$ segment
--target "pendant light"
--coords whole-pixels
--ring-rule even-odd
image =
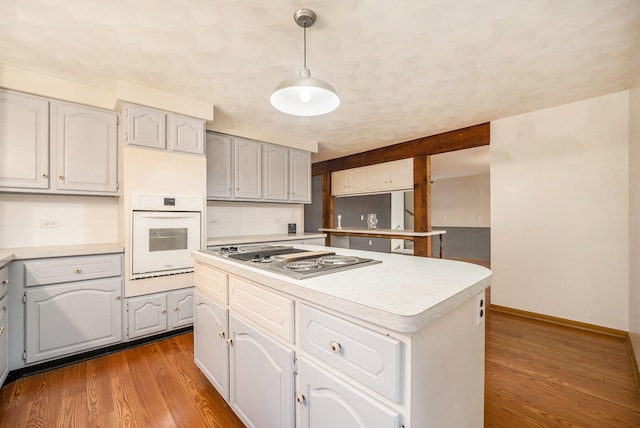
[[[294,20],[304,31],[304,67],[300,72],[300,78],[283,81],[276,89],[270,97],[271,104],[277,109],[285,113],[298,116],[316,116],[328,113],[336,109],[340,104],[340,99],[332,86],[321,80],[312,77],[306,63],[306,29],[314,24],[317,15],[311,10],[307,9],[298,9],[294,14]]]

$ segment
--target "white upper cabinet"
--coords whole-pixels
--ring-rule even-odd
[[[290,190],[289,199],[293,202],[311,203],[311,153],[304,151],[291,149],[293,150],[289,150]]]
[[[0,190],[16,192],[26,192],[80,194],[117,194],[118,189],[117,174],[117,164],[118,116],[115,112],[67,103],[0,90]]]
[[[366,192],[366,183],[367,177],[366,172],[366,168],[354,168],[345,170],[337,171],[332,173],[332,194],[336,195],[357,194]]]
[[[117,114],[113,112],[89,108],[66,103],[51,102],[51,138],[52,152],[56,154],[56,175],[51,181],[56,183],[56,188],[62,190],[102,192],[117,192],[118,188],[117,177]]]
[[[332,172],[332,195],[350,195],[387,192],[399,190],[406,190],[413,189],[413,158],[405,159],[368,166]]]
[[[289,161],[288,157],[289,151],[285,147],[263,144],[263,156],[264,176],[263,183],[265,199],[285,201],[289,199],[289,175],[288,177]]]
[[[244,199],[262,199],[262,144],[257,142],[239,138],[235,138],[234,143],[234,174],[235,190],[234,194],[235,198]]]
[[[226,199],[231,198],[233,194],[232,183],[232,140],[229,136],[212,133],[206,133],[207,145],[206,151],[207,173],[207,198],[215,199],[220,198]]]
[[[203,155],[205,142],[205,121],[203,120],[157,110],[142,106],[127,104],[122,111],[126,125],[124,137],[126,145],[158,149],[163,150],[167,149],[176,152]]]
[[[167,140],[169,148],[173,151],[196,154],[204,154],[205,129],[205,125],[204,121],[184,116],[176,115],[169,115],[168,117],[167,130],[168,128]]]
[[[46,99],[0,90],[0,187],[5,187],[23,189],[47,189],[49,185],[49,143],[48,139],[49,125],[49,104]]]
[[[130,145],[161,149],[166,149],[166,117],[165,113],[147,108],[133,105],[127,105],[124,109],[124,113],[126,117],[126,121],[125,142]]]
[[[282,146],[210,132],[206,132],[207,148],[207,198],[212,200],[219,199],[277,202],[311,203],[311,152],[287,148]]]

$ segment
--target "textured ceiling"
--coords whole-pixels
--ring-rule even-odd
[[[640,0],[356,0],[280,1],[245,0],[0,0],[0,63],[109,90],[119,79],[214,104],[217,118],[272,137],[274,143],[296,139],[317,141],[320,149],[313,161],[333,158],[564,103],[623,90],[639,84]],[[291,18],[297,7],[309,7],[319,15],[316,24],[308,30],[308,66],[313,76],[333,84],[342,99],[341,107],[326,116],[309,118],[288,116],[270,107],[269,96],[280,81],[296,77],[302,65],[302,31]]]

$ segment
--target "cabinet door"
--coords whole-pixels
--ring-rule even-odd
[[[9,339],[8,316],[8,296],[6,296],[0,300],[0,386],[2,385],[7,376],[9,369]]]
[[[366,167],[356,168],[348,170],[349,188],[349,193],[361,193],[366,191]]]
[[[63,190],[116,193],[118,189],[117,180],[117,113],[64,103],[51,102],[51,136],[52,152],[56,153],[56,168],[54,181],[57,189]]]
[[[75,353],[122,341],[122,304],[121,300],[122,282],[120,278],[103,279],[40,287],[29,289],[25,292],[26,300],[26,362],[31,363]]]
[[[230,317],[230,337],[232,341],[230,348],[230,404],[233,410],[249,428],[288,428],[294,426],[294,403],[293,350],[277,341],[248,323],[243,321],[232,313]]]
[[[132,145],[146,147],[161,149],[166,149],[166,115],[162,112],[137,106],[129,105],[124,108],[126,119],[126,125],[125,140],[128,145]]]
[[[205,124],[203,120],[177,115],[169,115],[167,127],[168,131],[167,138],[168,146],[172,151],[196,154],[204,154]]]
[[[172,310],[172,328],[177,328],[190,325],[194,322],[194,303],[193,288],[189,288],[187,289],[177,290],[170,293],[171,302],[170,306]]]
[[[353,386],[344,382],[302,357],[299,372],[301,389],[298,393],[300,419],[300,428],[397,428],[401,426],[401,415]]]
[[[296,150],[290,150],[290,200],[296,202],[311,203],[311,154],[308,152]]]
[[[278,201],[288,200],[289,196],[289,174],[288,149],[281,147],[264,144],[263,161],[264,175],[263,179],[264,197],[267,200],[280,200]]]
[[[128,299],[128,338],[133,338],[158,333],[167,330],[167,315],[166,311],[167,297],[166,293],[141,296]]]
[[[49,127],[48,100],[6,91],[0,90],[0,186],[29,189],[47,189],[49,185]]]
[[[413,174],[413,159],[409,158],[389,163],[389,175],[390,187],[393,189],[413,189],[414,185]]]
[[[229,401],[229,348],[226,342],[228,334],[228,309],[217,303],[207,296],[196,290],[195,295],[194,351],[194,358],[196,364],[207,378],[226,401]]]
[[[332,195],[340,195],[348,193],[348,181],[347,170],[342,170],[340,171],[332,172],[331,177],[331,191]]]
[[[236,138],[234,141],[234,178],[235,188],[234,197],[244,199],[262,199],[262,167],[262,144],[252,141]]]
[[[211,133],[206,133],[207,145],[206,153],[207,171],[207,198],[215,199],[220,198],[228,199],[232,197],[232,160],[231,156],[232,152],[232,139],[227,136]]]
[[[385,164],[378,164],[366,168],[366,181],[367,179],[366,187],[368,191],[383,191],[388,189],[389,187],[388,166]]]

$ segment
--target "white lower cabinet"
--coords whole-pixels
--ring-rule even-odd
[[[130,339],[161,333],[176,328],[187,326],[193,323],[194,315],[194,311],[193,288],[183,289],[129,298],[127,300],[127,319],[128,323],[127,336]],[[169,317],[168,312],[173,314]]]
[[[194,292],[195,298],[194,356],[196,364],[224,399],[229,402],[229,349],[226,341],[228,336],[228,309],[198,290]]]
[[[401,426],[401,417],[400,413],[388,407],[359,390],[302,357],[299,364],[299,381],[300,387],[297,397],[299,416],[299,428],[397,428]]]
[[[283,344],[231,313],[229,318],[230,336],[230,404],[233,410],[249,428],[288,428],[294,426],[294,352],[291,347]]]
[[[0,387],[3,383],[7,376],[9,369],[9,339],[8,316],[8,296],[5,295],[0,301]]]
[[[107,278],[51,286],[30,288],[25,291],[26,331],[26,364],[68,355],[118,342],[122,340],[122,304],[121,300],[122,278]]]

